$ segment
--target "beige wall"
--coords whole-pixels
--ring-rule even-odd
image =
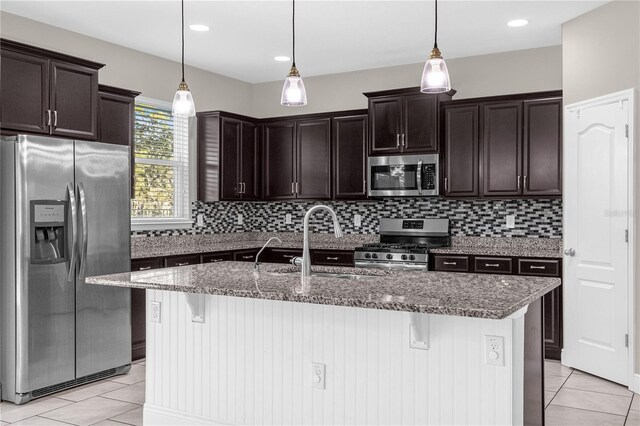
[[[458,90],[455,99],[526,92],[561,89],[562,85],[562,50],[560,46],[549,47],[447,60],[453,88]],[[308,106],[293,108],[279,105],[283,80],[253,85],[253,115],[262,118],[266,117],[363,108],[367,108],[367,98],[361,94],[365,92],[406,87],[419,86],[423,64],[416,64],[305,78],[303,66],[301,70],[309,101]],[[442,51],[446,54],[446,48]]]
[[[636,150],[636,176],[640,174],[640,151],[637,147],[640,142],[640,99],[638,91],[640,87],[640,1],[614,1],[568,22],[563,25],[563,93],[565,105],[615,92],[632,88],[636,88],[636,132],[635,136]],[[636,372],[640,374],[640,269],[636,268]],[[636,178],[636,212],[640,206],[640,186]],[[640,215],[636,215],[636,242],[640,237]],[[637,258],[636,265],[640,265],[640,245],[636,244]]]
[[[0,11],[0,35],[5,38],[107,64],[99,73],[100,83],[143,92],[142,96],[171,102],[180,81],[180,64],[175,62],[52,26]],[[197,111],[221,109],[246,114],[251,114],[252,88],[251,84],[188,66],[185,72],[187,81],[194,96]]]

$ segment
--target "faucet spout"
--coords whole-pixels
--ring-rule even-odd
[[[330,213],[334,227],[334,234],[336,238],[342,237],[343,233],[336,214],[329,206],[323,205],[317,205],[310,208],[306,213],[304,219],[304,233],[302,265],[302,278],[309,277],[311,274],[310,255],[309,244],[309,219],[313,213],[319,210],[325,210]]]
[[[272,240],[276,240],[281,243],[282,241],[277,237],[270,237],[257,254],[255,259],[254,266],[254,272],[259,272],[259,264],[260,266],[259,258],[261,253],[262,253]]]

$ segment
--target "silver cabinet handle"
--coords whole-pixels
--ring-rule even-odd
[[[406,145],[406,141],[405,134],[402,134],[401,143],[402,147],[404,148]]]
[[[422,195],[422,169],[423,161],[421,160],[418,161],[417,180],[418,194],[421,195]],[[404,138],[404,133],[403,136]]]
[[[189,265],[189,262],[178,262],[177,261],[176,266],[184,266]]]
[[[69,266],[68,281],[72,281],[75,273],[77,246],[78,239],[77,218],[77,205],[75,196],[75,192],[71,183],[67,185],[71,215],[72,240],[71,249],[70,247],[71,258]]]
[[[139,266],[138,271],[150,270],[151,268],[151,266],[147,266],[145,267],[140,267]]]
[[[245,259],[251,259],[255,256],[251,255],[245,255],[247,256],[243,256],[240,258]]]
[[[453,265],[453,266],[457,265],[457,262],[443,262],[443,265]]]
[[[367,191],[366,188],[366,179],[363,179],[363,188],[362,190],[365,195]]]
[[[331,257],[327,256],[326,259],[327,260],[339,260],[339,258],[337,257]]]
[[[58,118],[57,110],[53,112],[54,114],[54,122],[53,126],[56,127],[57,127],[57,116]]]
[[[292,182],[291,185],[291,193],[294,194],[295,194],[295,182]]]
[[[400,146],[400,134],[395,135],[397,136],[396,141],[396,147],[399,148]]]
[[[84,279],[86,271],[87,256],[88,244],[88,224],[87,211],[86,194],[82,183],[78,183],[78,190],[80,202],[80,207],[82,222],[82,235],[83,239],[82,244],[82,249],[80,259],[80,267],[79,278],[80,280]]]
[[[520,191],[521,189],[521,177],[519,174],[517,177],[517,190]]]
[[[246,183],[242,182],[242,194],[245,194],[246,192]]]
[[[483,266],[488,267],[498,267],[501,265],[497,264],[491,264],[487,263]]]
[[[221,258],[217,258],[215,259],[209,259],[209,263],[214,263],[223,261],[225,260]]]
[[[47,126],[51,126],[52,122],[52,112],[51,110],[47,110],[48,119],[47,122]]]
[[[283,256],[282,254],[283,258],[293,258],[297,256],[295,255],[289,255],[283,254]]]
[[[524,183],[523,187],[525,191],[526,190],[528,189],[527,184],[527,175],[525,175],[524,178]]]
[[[575,249],[571,248],[569,248],[565,250],[564,253],[566,256],[574,257],[576,253]]]
[[[444,183],[445,191],[448,191],[448,179],[446,176],[444,179]]]
[[[295,189],[296,195],[299,195],[299,182],[295,182]]]
[[[545,270],[546,268],[546,266],[535,266],[531,265],[530,268],[530,269],[534,269]]]

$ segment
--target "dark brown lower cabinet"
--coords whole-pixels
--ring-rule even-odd
[[[559,287],[548,293],[543,297],[544,323],[545,357],[551,359],[560,360],[563,344],[562,340],[563,324],[562,295],[562,287]]]
[[[193,255],[187,255],[173,256],[165,258],[165,262],[164,267],[172,267],[192,265],[200,263],[200,256],[195,254]]]
[[[233,252],[216,252],[214,253],[210,253],[204,254],[200,256],[200,263],[214,263],[224,261],[233,261]]]
[[[354,266],[354,251],[326,250],[313,250],[311,253],[311,262],[313,265],[336,266]]]
[[[254,262],[256,259],[257,254],[259,251],[259,249],[247,249],[245,250],[239,250],[234,252],[234,256],[233,260],[236,261]]]
[[[265,250],[260,258],[260,262],[281,263],[289,263],[295,257],[302,257],[302,250],[297,249],[277,248],[270,248]]]
[[[132,351],[132,360],[144,358],[146,354],[146,291],[142,289],[137,289],[131,288],[131,329]],[[153,258],[149,259],[133,259],[131,262],[131,271],[141,271],[162,268],[164,264],[161,258]]]

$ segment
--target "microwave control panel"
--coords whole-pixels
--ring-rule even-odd
[[[435,163],[432,163],[423,165],[422,172],[422,190],[436,190],[436,174],[437,172]]]

